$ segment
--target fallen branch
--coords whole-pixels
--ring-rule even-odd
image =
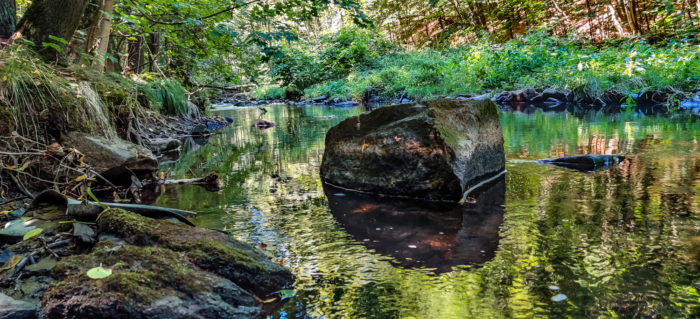
[[[213,172],[208,175],[204,177],[200,178],[181,179],[175,180],[163,180],[159,181],[159,184],[164,185],[195,185],[204,186],[207,190],[214,191],[218,191],[221,187],[219,179],[219,175],[215,172]]]

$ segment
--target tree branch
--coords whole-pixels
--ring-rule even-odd
[[[176,22],[172,21],[163,21],[155,19],[154,17],[141,10],[141,9],[135,0],[129,0],[141,14],[149,21],[155,24],[172,25],[182,25],[188,23],[183,21]],[[238,3],[232,6],[222,10],[197,19],[198,20],[203,20],[211,18],[234,10],[251,4],[261,0],[252,0],[254,1],[247,2],[242,4]]]

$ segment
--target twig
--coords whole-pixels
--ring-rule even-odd
[[[21,192],[32,199],[36,198],[35,197],[32,193],[27,190],[26,188],[13,174],[9,173],[8,174],[20,191]]]
[[[5,205],[11,203],[28,198],[28,196],[24,195],[19,197],[18,197],[14,199],[3,201],[5,202],[0,202],[0,205]]]

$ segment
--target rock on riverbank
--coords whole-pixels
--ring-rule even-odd
[[[260,251],[250,246],[232,239],[228,235],[212,230],[191,227],[174,221],[152,219],[118,209],[108,209],[98,218],[97,225],[101,239],[90,253],[69,257],[58,263],[51,274],[57,280],[49,287],[42,300],[43,310],[47,318],[154,318],[158,317],[179,318],[258,318],[264,316],[262,300],[275,300],[275,293],[292,285],[293,275],[281,266],[272,262]],[[102,279],[90,279],[87,275],[88,270],[100,266],[111,269],[112,274]]]

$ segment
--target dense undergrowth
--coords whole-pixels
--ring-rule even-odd
[[[23,136],[41,140],[50,139],[68,131],[80,131],[99,136],[116,137],[132,118],[145,116],[145,112],[184,115],[188,112],[186,91],[178,81],[171,79],[157,79],[147,75],[137,78],[128,78],[116,73],[104,73],[86,66],[95,61],[85,61],[64,68],[45,61],[30,48],[23,45],[16,45],[0,51],[0,131],[0,135],[6,135],[14,131]]]
[[[595,44],[554,37],[540,31],[502,44],[495,44],[486,40],[467,46],[445,49],[406,50],[393,46],[380,35],[365,30],[347,29],[323,39],[319,47],[299,43],[281,48],[270,62],[272,79],[280,84],[275,87],[265,86],[255,92],[256,97],[278,98],[285,92],[302,91],[307,98],[319,96],[359,100],[367,97],[368,92],[387,98],[401,96],[418,99],[444,95],[477,94],[490,90],[511,90],[525,87],[580,88],[589,96],[600,96],[607,89],[614,88],[626,94],[634,94],[645,88],[670,86],[687,92],[700,84],[700,46],[692,42],[672,41],[651,45],[640,39]]]

